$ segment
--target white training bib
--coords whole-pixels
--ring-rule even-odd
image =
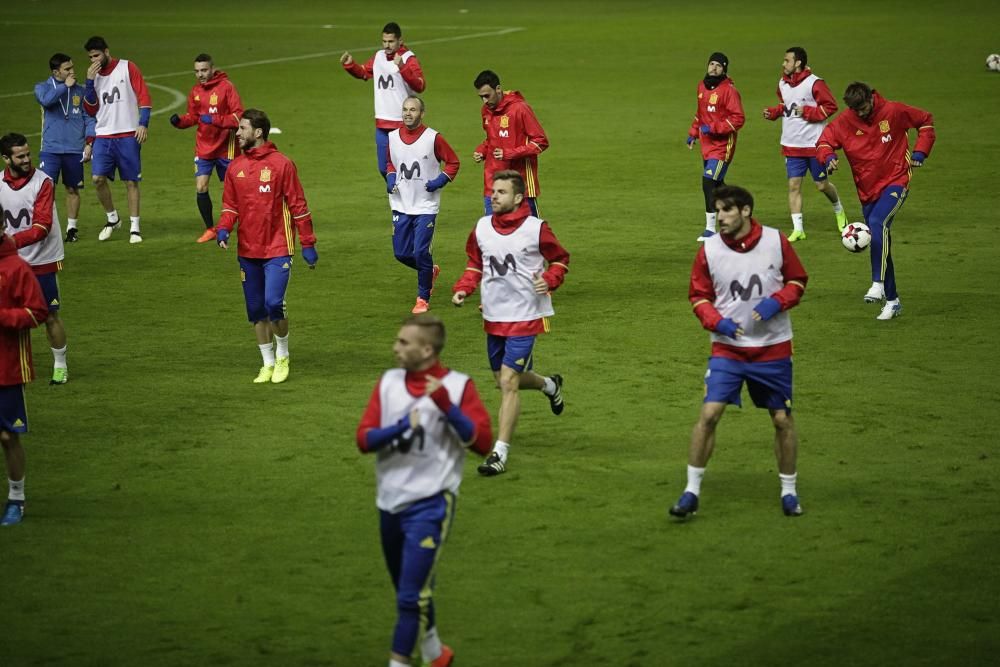
[[[389,132],[389,147],[391,160],[396,169],[397,179],[397,190],[390,195],[390,204],[393,211],[409,214],[435,214],[439,212],[441,191],[427,192],[424,185],[441,174],[440,163],[435,155],[434,145],[438,132],[426,127],[420,137],[412,144],[407,144],[402,140],[400,130]]]
[[[554,315],[550,294],[536,295],[532,277],[545,271],[545,267],[539,244],[542,220],[534,216],[528,216],[518,229],[507,235],[497,233],[492,224],[490,216],[484,216],[477,222],[476,235],[481,252],[483,264],[481,304],[483,308],[483,319],[492,322],[518,322],[531,321]]]
[[[790,147],[805,148],[810,148],[815,146],[825,126],[826,122],[809,122],[801,117],[796,117],[793,113],[794,109],[806,106],[816,106],[816,101],[812,91],[814,83],[820,78],[812,74],[796,86],[792,87],[783,78],[779,83],[779,90],[782,96],[784,113],[782,120],[782,126],[781,145]]]
[[[384,120],[397,121],[402,121],[402,105],[406,98],[414,94],[404,80],[399,69],[392,60],[386,58],[383,51],[379,51],[374,57],[373,68],[374,100],[375,118]],[[413,52],[408,51],[401,55],[401,59],[404,64],[413,56]]]
[[[14,190],[0,178],[0,206],[3,210],[4,232],[10,236],[29,230],[33,224],[33,213],[36,200],[45,180],[51,180],[41,169],[36,169],[31,179],[20,190]],[[49,234],[43,240],[18,249],[19,256],[32,266],[40,266],[64,260],[64,248],[61,230],[54,201],[53,200],[52,224]]]

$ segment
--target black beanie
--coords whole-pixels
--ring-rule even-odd
[[[708,62],[714,61],[720,63],[723,67],[723,72],[727,74],[729,61],[726,55],[720,52],[715,52],[709,57]]]

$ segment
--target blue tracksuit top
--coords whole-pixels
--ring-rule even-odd
[[[85,88],[78,84],[69,89],[65,83],[57,81],[53,76],[35,85],[35,97],[43,109],[42,139],[40,151],[54,153],[82,153],[86,138],[95,136],[95,119],[87,114],[82,107]]]

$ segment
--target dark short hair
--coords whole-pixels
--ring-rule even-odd
[[[242,118],[248,120],[253,129],[262,129],[262,139],[267,140],[271,127],[271,123],[265,112],[257,109],[248,109],[244,111]]]
[[[398,38],[401,38],[402,34],[401,27],[395,22],[389,22],[383,27],[382,32],[384,34],[392,34]]]
[[[103,37],[99,36],[93,36],[88,39],[84,46],[85,51],[98,50],[103,51],[109,48],[107,43]]]
[[[493,176],[493,181],[506,180],[512,183],[514,193],[517,194],[524,195],[526,190],[523,178],[518,171],[509,169],[496,172]]]
[[[403,322],[403,326],[415,326],[420,329],[425,341],[430,344],[435,353],[439,355],[442,351],[445,345],[446,339],[446,335],[444,323],[437,317],[431,314],[425,313],[408,316]]]
[[[718,208],[716,204],[721,203],[724,209],[734,206],[741,209],[745,206],[749,206],[752,214],[754,206],[754,202],[753,197],[750,192],[741,187],[733,185],[722,185],[715,189],[713,195],[713,207]]]
[[[474,86],[477,90],[483,86],[487,85],[494,89],[500,86],[500,79],[498,75],[491,70],[484,70],[477,76],[474,82]]]
[[[194,62],[206,62],[210,65],[214,65],[213,57],[205,53],[201,53],[195,57]]]
[[[0,138],[0,153],[3,157],[10,158],[13,153],[13,148],[20,146],[27,145],[27,139],[24,135],[17,133],[10,133]]]
[[[49,70],[59,70],[64,63],[72,60],[71,56],[60,52],[61,53],[54,53],[49,60]]]
[[[856,111],[866,103],[871,101],[873,90],[867,83],[856,81],[848,85],[843,96],[843,100],[849,108]]]
[[[794,46],[787,49],[785,53],[792,53],[795,61],[800,61],[803,69],[807,66],[808,59],[807,54],[804,48],[798,46]]]

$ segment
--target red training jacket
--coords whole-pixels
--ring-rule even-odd
[[[490,452],[493,439],[490,417],[483,404],[471,377],[466,385],[459,409],[476,425],[470,449],[484,456]],[[381,427],[380,381],[374,389],[356,432],[356,442],[360,451],[364,453],[368,452],[366,440],[369,429]],[[406,371],[405,381],[408,392],[415,397],[425,393],[427,374],[440,379],[450,371],[439,363],[429,369],[417,372]],[[441,387],[430,396],[442,413],[447,413],[452,405],[446,389]]]
[[[910,155],[907,133],[909,129],[918,129],[914,150],[929,155],[936,138],[932,115],[924,110],[886,99],[873,90],[873,108],[867,119],[861,119],[854,110],[847,110],[832,121],[824,130],[817,144],[817,158],[822,164],[835,155],[834,151],[842,148],[850,164],[859,199],[863,205],[875,202],[887,187],[895,185],[907,187],[911,176]]]
[[[698,251],[691,271],[689,297],[695,315],[706,330],[715,331],[718,324],[723,318],[715,307],[716,293],[703,245]],[[781,310],[786,311],[798,304],[804,292],[809,276],[784,234],[780,235],[783,262],[781,268],[784,285],[782,289],[768,296],[775,298],[781,305]],[[761,347],[739,347],[719,342],[713,342],[711,355],[745,361],[768,361],[786,358],[792,355],[792,340]],[[721,238],[728,247],[737,252],[745,253],[753,249],[760,241],[763,227],[753,218],[750,232],[738,241],[722,234]]]
[[[481,112],[486,138],[474,151],[484,155],[484,196],[492,195],[493,175],[498,171],[514,169],[523,177],[526,189],[525,196],[533,199],[540,195],[540,185],[538,177],[538,155],[549,147],[549,143],[544,131],[531,108],[518,91],[506,91],[494,110],[482,104]],[[499,160],[493,157],[494,148],[503,148],[503,158]]]
[[[238,255],[249,258],[269,258],[293,255],[295,250],[295,229],[297,228],[302,247],[312,247],[316,242],[310,214],[294,163],[276,149],[272,142],[268,141],[236,157],[228,168],[224,182],[223,207],[217,228],[230,231],[238,224]]]
[[[197,83],[188,94],[187,113],[180,116],[180,121],[177,127],[182,129],[197,125],[195,152],[196,157],[203,159],[233,159],[240,154],[239,144],[236,138],[236,131],[244,110],[240,96],[224,71],[217,70],[211,79],[205,83]],[[202,115],[212,115],[212,124],[202,124],[199,120]]]
[[[703,160],[715,159],[731,163],[735,152],[737,134],[744,124],[745,117],[740,96],[731,78],[726,77],[712,91],[706,87],[704,81],[699,82],[697,89],[697,111],[688,134],[700,141]],[[709,125],[709,134],[700,134],[701,125]]]
[[[7,235],[0,233],[0,386],[11,386],[29,383],[34,377],[30,336],[30,329],[38,326],[46,320],[48,311],[40,285],[26,262],[19,257],[14,241]]]
[[[541,275],[551,291],[555,291],[563,283],[565,275],[568,271],[570,256],[567,250],[563,248],[547,223],[543,220],[539,234],[539,250],[549,265]],[[471,295],[482,280],[483,266],[482,255],[474,226],[467,240],[466,250],[468,258],[466,269],[453,287],[452,292],[464,291],[467,295]],[[519,322],[492,322],[484,320],[484,331],[489,334],[508,337],[512,336],[535,335],[546,332],[544,317],[535,320]],[[514,211],[500,215],[493,213],[491,220],[494,229],[499,233],[505,235],[516,231],[531,214],[529,205],[524,200],[520,207]]]

